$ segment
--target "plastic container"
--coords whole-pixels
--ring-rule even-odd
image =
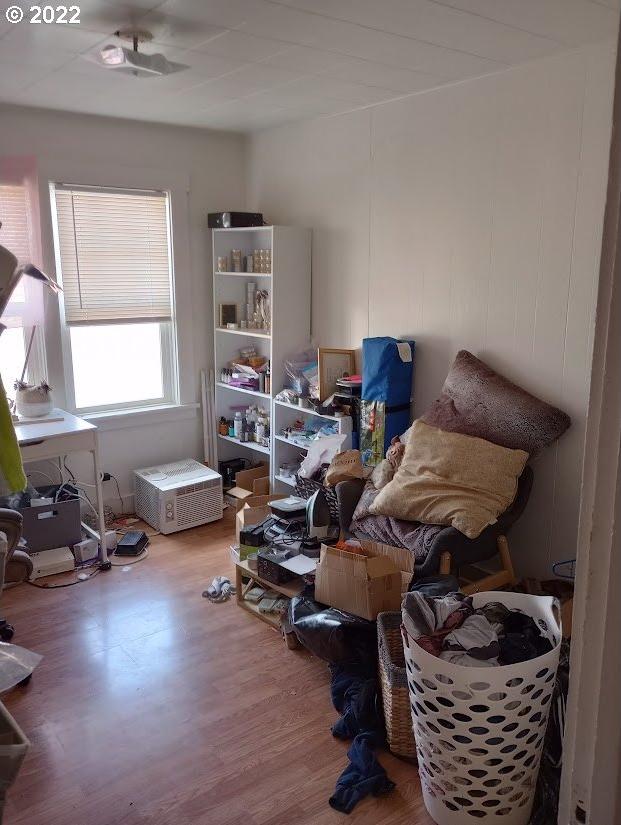
[[[240,411],[236,411],[234,418],[234,437],[241,440],[242,424],[242,416]]]
[[[29,741],[2,703],[0,701],[0,823],[2,822],[4,805],[6,793],[10,786],[14,783],[30,745]]]
[[[505,825],[529,825],[539,765],[558,663],[561,639],[560,614],[557,600],[551,597],[501,592],[486,592],[473,595],[475,609],[493,600],[530,615],[553,644],[552,651],[535,659],[513,665],[494,667],[465,667],[449,663],[426,652],[402,628],[407,676],[422,789],[426,808],[438,825],[462,825],[475,821]]]

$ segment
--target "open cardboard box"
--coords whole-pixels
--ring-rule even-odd
[[[414,571],[414,557],[408,550],[371,541],[357,541],[357,552],[351,552],[322,544],[320,560],[316,568],[315,587],[315,597],[317,601],[373,621],[379,612],[400,610],[402,594],[407,590]]]
[[[235,477],[235,486],[226,492],[225,497],[228,503],[235,507],[238,512],[250,498],[258,496],[264,496],[268,495],[270,491],[269,478],[269,463],[262,462],[259,466],[238,472]]]

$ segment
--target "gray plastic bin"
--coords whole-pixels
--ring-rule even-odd
[[[29,553],[38,552],[64,546],[70,546],[79,542],[81,538],[80,499],[73,499],[46,505],[30,507],[20,507],[19,511],[23,518],[22,536],[26,541]]]

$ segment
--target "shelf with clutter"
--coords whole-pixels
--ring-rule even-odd
[[[251,451],[272,455],[272,399],[282,388],[283,363],[287,355],[309,339],[310,331],[310,230],[274,225],[231,229],[214,229],[212,233],[214,345],[214,414],[217,433],[217,458],[220,463],[247,457]]]

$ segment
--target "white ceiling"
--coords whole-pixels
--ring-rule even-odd
[[[76,0],[81,9],[81,25],[11,24],[0,18],[0,102],[193,126],[250,131],[298,119],[344,112],[471,77],[486,74],[579,45],[604,40],[615,41],[620,0],[163,0]],[[110,34],[131,24],[150,30],[155,38],[143,51],[163,53],[171,60],[188,65],[189,69],[167,77],[137,78],[104,70],[83,56],[116,39]],[[6,0],[23,8],[27,19],[32,1]]]

